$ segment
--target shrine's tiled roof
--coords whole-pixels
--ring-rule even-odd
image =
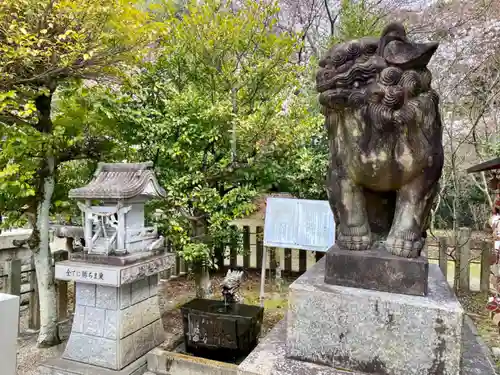
[[[159,184],[154,173],[152,161],[143,163],[99,163],[98,167],[91,182],[86,186],[70,190],[69,197],[79,199],[129,199],[137,196],[162,197],[166,195],[165,191]]]

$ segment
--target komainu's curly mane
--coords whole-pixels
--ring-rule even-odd
[[[406,34],[402,34],[401,30],[397,30],[401,35],[397,36],[391,35],[393,39],[362,38],[334,46],[320,62],[320,68],[317,74],[317,89],[320,94],[319,100],[323,107],[325,112],[338,111],[353,109],[360,110],[363,116],[370,118],[373,125],[387,131],[391,126],[396,127],[411,124],[420,111],[434,112],[439,100],[437,93],[431,87],[432,74],[425,66],[432,55],[434,46],[421,47],[416,44],[410,44],[406,39]]]

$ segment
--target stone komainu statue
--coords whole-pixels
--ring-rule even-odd
[[[372,38],[362,38],[334,46],[320,62],[320,68],[317,74],[317,89],[325,118],[329,138],[330,158],[327,185],[328,197],[337,222],[337,244],[342,248],[353,250],[371,249],[375,240],[381,240],[387,250],[393,254],[404,257],[418,257],[424,245],[431,207],[438,190],[438,182],[443,168],[442,125],[439,110],[439,96],[431,87],[431,74],[426,66],[438,47],[438,43],[419,44],[410,41],[402,24],[393,22],[385,28],[380,39]]]

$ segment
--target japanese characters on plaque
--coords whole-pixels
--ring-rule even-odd
[[[292,248],[304,250],[319,251],[326,252],[335,242],[335,221],[328,201],[310,200],[283,198],[268,198],[266,204],[266,212],[264,232],[264,245],[269,247]]]
[[[85,282],[104,285],[117,286],[119,277],[119,271],[108,267],[103,267],[101,268],[84,264],[78,265],[67,262],[61,262],[61,264],[56,264],[55,271],[56,279],[80,282]]]
[[[79,270],[71,269],[70,267],[66,267],[66,276],[79,278],[91,280],[103,280],[104,282],[104,273],[102,272],[89,271],[83,270]]]

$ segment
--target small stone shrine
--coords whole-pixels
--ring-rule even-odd
[[[85,246],[83,251],[71,253],[69,260],[57,263],[55,267],[56,279],[74,281],[76,297],[74,318],[71,333],[61,359],[47,361],[40,368],[40,374],[142,374],[145,370],[145,354],[163,341],[163,331],[157,297],[158,273],[172,267],[175,260],[174,254],[165,252],[165,239],[157,234],[156,228],[145,226],[145,204],[148,199],[165,197],[165,191],[158,183],[150,163],[131,164],[121,163],[114,164],[100,163],[91,182],[83,187],[71,190],[68,196],[80,200],[79,206],[84,216],[84,226]]]
[[[408,38],[402,24],[392,23],[386,27],[380,38],[364,38],[334,46],[320,63],[317,84],[329,138],[330,152],[327,191],[337,225],[336,241],[325,257],[290,285],[288,315],[239,366],[238,375],[338,375],[342,374],[413,375],[494,375],[495,371],[488,352],[437,265],[429,264],[423,251],[430,210],[437,190],[443,164],[442,130],[438,96],[431,86],[431,75],[426,66],[438,47],[437,43],[415,43]]]

